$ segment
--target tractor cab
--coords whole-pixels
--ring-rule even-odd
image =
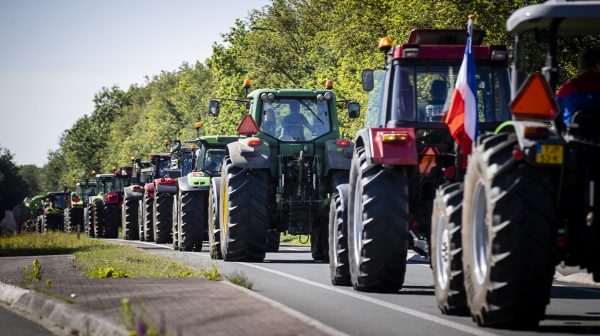
[[[201,172],[212,177],[219,175],[221,170],[221,166],[226,154],[226,145],[239,139],[237,136],[204,136],[198,138],[197,141],[199,147],[196,152],[196,159],[194,171],[197,172]]]
[[[125,174],[125,176],[116,173],[110,174],[100,174],[96,175],[97,186],[97,190],[104,198],[105,203],[110,204],[114,203],[118,203],[122,197],[124,189],[127,184],[128,178]]]
[[[170,151],[170,159],[168,168],[163,171],[170,177],[175,178],[187,175],[189,173],[193,170],[196,158],[195,153],[195,148],[191,147],[182,147],[180,140],[174,140],[173,145]]]
[[[97,194],[97,185],[95,181],[86,181],[82,182],[77,182],[75,192],[77,196],[85,202],[89,199],[89,197]]]
[[[169,168],[171,164],[171,153],[150,153],[150,159],[151,167],[142,168],[142,173],[146,173],[146,174],[150,175],[150,179],[146,182],[149,182],[157,178],[170,177],[170,172]]]
[[[68,193],[64,192],[48,192],[45,196],[45,202],[44,206],[45,212],[57,211],[61,211],[67,208],[67,203]]]

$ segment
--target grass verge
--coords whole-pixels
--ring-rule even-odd
[[[285,233],[281,233],[281,238],[280,242],[292,245],[303,246],[311,246],[309,236],[302,236],[292,235]]]
[[[22,256],[45,255],[67,254],[94,249],[101,248],[107,244],[81,235],[79,240],[75,234],[68,234],[57,232],[47,232],[43,234],[29,233],[20,235],[8,236],[4,236],[0,237],[0,256]]]

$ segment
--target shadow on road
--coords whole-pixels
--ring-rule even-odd
[[[582,325],[596,322],[600,322],[600,318],[599,313],[586,313],[595,315],[597,316],[565,315],[546,315],[544,320],[549,321],[563,322],[565,325],[543,325],[538,328],[538,331],[546,333],[574,334],[591,335],[600,335],[600,325]]]
[[[406,285],[402,287],[402,289],[396,294],[403,295],[414,295],[429,296],[433,296],[435,295],[434,288],[433,286],[406,286]]]
[[[265,258],[264,263],[281,264],[324,264],[324,262],[317,261],[311,260],[298,260],[278,259],[266,259]]]
[[[281,250],[281,249],[277,252],[266,252],[269,253],[301,253],[299,254],[306,253],[310,253],[310,251],[293,250]]]
[[[600,299],[600,287],[599,289],[584,287],[573,287],[553,286],[551,292],[551,299],[579,299],[596,300]]]

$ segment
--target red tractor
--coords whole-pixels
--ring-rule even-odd
[[[411,32],[406,43],[393,47],[388,37],[381,39],[379,47],[385,54],[387,67],[383,70],[364,70],[362,77],[363,88],[370,92],[365,127],[356,134],[355,147],[348,184],[338,186],[338,192],[332,199],[330,211],[330,266],[332,284],[352,284],[356,290],[367,291],[394,292],[403,286],[409,247],[421,254],[428,254],[432,207],[436,187],[459,178],[463,159],[455,149],[455,143],[443,118],[449,107],[456,80],[463,57],[467,35],[464,30],[440,30],[418,29]],[[481,45],[485,33],[479,30],[474,32],[472,46],[477,70],[480,130],[493,130],[500,122],[511,118],[506,104],[510,95],[506,46]]]

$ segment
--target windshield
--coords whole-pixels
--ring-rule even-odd
[[[164,171],[169,169],[170,163],[169,159],[160,159],[162,160],[158,161],[157,173],[157,177],[168,177],[169,173]]]
[[[317,101],[317,98],[306,99],[286,98],[263,102],[261,121],[261,131],[283,141],[310,141],[327,133],[330,131],[329,107],[327,100]]]
[[[445,114],[449,109],[460,64],[450,65],[422,66],[396,66],[393,80],[395,89],[392,104],[393,115],[404,121],[431,122],[442,122]],[[509,97],[510,93],[507,69],[502,67],[478,66],[476,75],[478,104],[478,119],[479,123],[503,121],[511,118],[508,109]]]
[[[112,178],[107,178],[102,180],[103,191],[105,194],[111,192],[122,192],[124,189],[124,182],[122,178],[116,177]]]
[[[82,199],[87,199],[90,197],[88,196],[96,195],[96,186],[94,185],[77,185],[76,188],[76,194]]]
[[[66,195],[53,195],[51,198],[52,207],[55,208],[61,209],[65,209],[67,207],[66,203],[67,199],[66,200]]]
[[[222,162],[225,156],[226,152],[224,149],[208,149],[204,154],[203,160],[201,165],[199,169],[212,175],[216,175],[220,173],[221,167]]]

